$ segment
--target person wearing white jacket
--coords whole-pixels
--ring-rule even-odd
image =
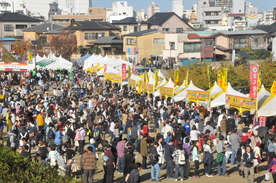
[[[162,142],[163,142],[163,138],[159,138],[157,142],[158,142],[159,146],[157,148],[157,152],[159,156],[159,164],[164,164],[164,148]]]

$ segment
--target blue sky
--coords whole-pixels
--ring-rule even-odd
[[[131,0],[127,0],[129,6],[133,6],[134,8],[134,10],[138,10],[145,9],[145,10],[147,14],[147,7],[153,2],[161,7],[161,11],[167,11],[172,9],[171,4],[172,0]],[[276,0],[251,0],[247,2],[251,2],[253,5],[258,7],[259,8],[259,12],[271,9],[272,11],[273,7],[276,7]],[[115,0],[93,0],[93,7],[111,7],[111,3],[117,1]],[[192,5],[196,3],[198,1],[196,0],[184,0],[184,5],[185,9],[191,9]]]

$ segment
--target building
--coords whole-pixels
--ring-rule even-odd
[[[152,17],[155,13],[159,13],[160,11],[160,7],[153,2],[152,3],[148,8],[148,18]]]
[[[251,4],[253,3],[246,2],[245,5],[245,15],[247,23],[246,26],[247,29],[252,29],[257,25],[259,20],[261,17],[259,15],[258,11],[258,7],[255,7]]]
[[[111,36],[107,37],[102,37],[95,41],[89,42],[89,44],[93,45],[97,45],[100,49],[101,55],[118,55],[123,53],[123,49],[122,51],[123,45],[123,40],[116,36]]]
[[[215,5],[212,0],[199,0],[198,3],[197,20],[198,22],[202,22],[203,27],[215,26],[219,26],[222,16],[221,11],[222,13],[223,7],[219,6],[215,6]]]
[[[240,30],[238,31],[244,30],[246,29],[246,25],[247,23],[246,18],[244,13],[236,14],[232,14],[232,13],[227,15],[227,23],[229,27],[230,25],[232,31],[233,30]]]
[[[274,7],[273,11],[273,15],[275,21],[276,19],[276,7]]]
[[[112,24],[120,28],[121,30],[121,35],[130,34],[130,33],[137,32],[149,29],[150,25],[150,23],[146,21],[142,21],[135,19],[137,18],[131,17],[127,17],[127,18],[117,21],[113,23]]]
[[[88,14],[82,15],[50,15],[50,20],[57,24],[58,24],[62,26],[66,26],[65,27],[70,25],[71,24],[71,20],[73,19],[76,21],[92,21],[90,20],[97,21],[106,21],[106,9],[104,8],[89,8],[88,10]]]
[[[27,28],[23,29],[23,37],[24,41],[40,40],[38,39],[41,37],[46,37],[46,33],[53,31],[60,31],[63,27],[57,24],[51,23],[45,23],[41,24]]]
[[[117,1],[112,3],[112,10],[106,12],[106,21],[112,23],[116,21],[121,20],[128,17],[134,17],[133,7],[132,6],[128,6],[128,2],[126,1]]]
[[[87,10],[89,6],[89,2],[92,0],[47,0],[39,1],[39,4],[37,0],[5,0],[5,2],[9,3],[9,7],[8,8],[10,12],[21,12],[27,15],[34,16],[43,16],[47,21],[48,17],[49,9],[49,4],[54,2],[58,3],[58,6],[61,11],[61,14],[67,15],[70,14],[83,14],[81,15],[87,14]]]
[[[149,22],[151,26],[149,27],[152,29],[158,29],[166,32],[177,33],[181,33],[184,31],[189,31],[194,30],[190,25],[173,12],[161,12],[159,13],[155,13],[152,17],[147,20]]]
[[[21,38],[23,37],[23,34],[22,29],[23,29],[38,25],[41,23],[41,20],[28,16],[22,14],[16,13],[3,13],[5,14],[0,14],[0,37],[15,36]]]
[[[216,6],[225,7],[231,7],[232,5],[232,0],[216,0]]]
[[[173,12],[179,16],[179,17],[183,18],[184,3],[184,1],[182,0],[172,0],[172,12]]]
[[[244,14],[245,12],[245,0],[232,0],[232,4],[231,13],[234,14]]]
[[[139,63],[142,59],[151,57],[151,55],[162,55],[162,54],[164,47],[165,34],[161,31],[156,29],[150,29],[142,31],[141,31],[128,34],[123,36],[123,40],[124,44],[123,49],[126,54],[126,56],[129,60],[133,60],[134,62]]]
[[[268,11],[263,11],[262,14],[262,16],[259,20],[258,24],[261,25],[270,25],[275,21],[274,18],[273,10],[266,10]]]
[[[113,36],[120,37],[121,33],[120,28],[117,27],[107,22],[84,21],[79,21],[71,20],[71,24],[63,30],[67,30],[75,34],[77,39],[77,46],[90,46],[92,41],[97,41],[99,38],[104,37],[108,37]]]
[[[212,61],[214,56],[214,37],[210,36],[215,32],[211,31],[190,31],[192,32],[178,33],[166,33],[165,36],[165,47],[163,51],[163,58],[167,59],[170,63],[179,63],[179,65],[188,65],[188,63],[193,62],[204,60],[208,61]]]

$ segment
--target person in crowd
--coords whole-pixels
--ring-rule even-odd
[[[245,149],[245,143],[243,142],[240,143],[240,148],[238,148],[236,156],[237,165],[239,170],[239,175],[244,177],[244,170],[243,172],[244,168],[243,154],[244,154],[246,150]]]
[[[124,161],[125,165],[124,166],[124,170],[125,182],[128,182],[130,174],[132,170],[133,168],[134,170],[135,161],[135,157],[133,153],[133,149],[129,146],[130,147],[126,148],[124,157]]]
[[[192,148],[192,160],[194,163],[194,173],[193,178],[199,178],[199,174],[198,170],[199,168],[200,154],[198,149],[199,143],[198,141],[196,142],[195,143],[195,144]]]
[[[184,166],[186,162],[185,155],[185,150],[183,149],[181,144],[180,143],[177,147],[177,149],[173,152],[172,156],[174,157],[175,169],[175,181],[178,181],[179,170],[180,171],[180,175],[181,179],[179,180],[183,181],[184,179]]]
[[[276,182],[276,154],[274,157],[270,162],[268,166],[267,172],[269,173],[270,171],[272,174],[273,182]]]
[[[127,140],[125,137],[124,139],[117,143],[116,150],[117,150],[118,160],[118,173],[123,174],[125,164],[124,159],[124,157],[125,153],[124,155],[125,146],[127,142]]]
[[[203,146],[204,156],[202,162],[204,164],[205,170],[205,175],[208,177],[213,177],[213,175],[211,173],[211,167],[213,163],[213,157],[212,153],[213,154],[211,146],[211,138],[210,140],[207,136],[205,139],[205,142]]]
[[[96,166],[96,160],[97,162],[95,154],[92,153],[92,147],[89,146],[87,149],[87,152],[84,157],[83,155],[82,162],[84,172],[83,170],[83,172],[84,176],[83,174],[84,183],[92,183],[93,181],[94,174],[94,170]]]
[[[159,155],[157,151],[159,145],[160,144],[156,142],[152,144],[153,145],[149,147],[149,156],[151,167],[151,180],[157,182],[161,182],[160,179],[160,171],[161,169],[159,163]]]
[[[139,172],[141,169],[141,163],[136,163],[134,168],[131,172],[129,178],[129,183],[140,183],[140,176]]]
[[[164,164],[164,149],[163,140],[163,136],[160,136],[157,141],[158,145],[157,150],[157,152],[159,156],[159,165],[162,166],[160,165]]]
[[[114,171],[116,166],[115,163],[115,158],[111,150],[112,147],[109,145],[107,145],[106,148],[104,155],[109,159],[105,162],[104,176],[105,178],[103,179],[107,182],[113,183],[114,179]]]
[[[147,161],[148,151],[148,147],[147,140],[148,134],[144,134],[143,137],[143,138],[140,143],[140,153],[142,157],[142,170],[147,170]]]
[[[222,133],[219,138],[219,141],[217,145],[217,159],[216,159],[218,164],[218,168],[217,173],[219,176],[229,177],[229,176],[226,172],[226,164],[225,151],[224,136]],[[222,125],[223,119],[221,122],[221,128],[222,130]]]
[[[229,137],[229,140],[231,144],[232,148],[231,160],[231,164],[233,165],[235,164],[235,160],[237,151],[240,146],[241,140],[238,134],[237,135],[237,131],[236,129],[234,130],[233,131]]]
[[[253,183],[254,181],[254,165],[253,167],[254,161],[252,160],[256,157],[254,157],[254,153],[252,152],[252,148],[250,146],[246,146],[246,151],[243,155],[244,167],[244,174],[247,182],[249,183]]]
[[[195,125],[193,127],[192,125],[192,130],[190,131],[191,141],[193,144],[194,145],[198,140],[199,135],[201,134],[199,130],[198,131]]]
[[[169,140],[168,144],[165,145],[165,152],[166,168],[166,175],[167,179],[174,180],[173,175],[174,166],[173,162],[172,151],[174,148],[173,144],[173,140],[171,140],[173,139]]]

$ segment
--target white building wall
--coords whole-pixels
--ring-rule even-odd
[[[272,43],[272,49],[273,59],[276,59],[276,37],[274,37]]]
[[[172,3],[172,11],[178,15],[178,16],[182,18],[183,14],[184,7],[184,3],[183,0],[173,0]]]
[[[235,14],[245,13],[245,0],[233,0],[233,3],[232,12],[230,13]]]
[[[109,13],[109,17],[107,14],[107,22],[108,20],[111,24],[113,21],[117,21],[123,19],[127,17],[132,17],[134,16],[133,11],[133,7],[131,6],[126,5],[128,4],[127,1],[117,1],[112,3],[112,11],[113,12]]]

